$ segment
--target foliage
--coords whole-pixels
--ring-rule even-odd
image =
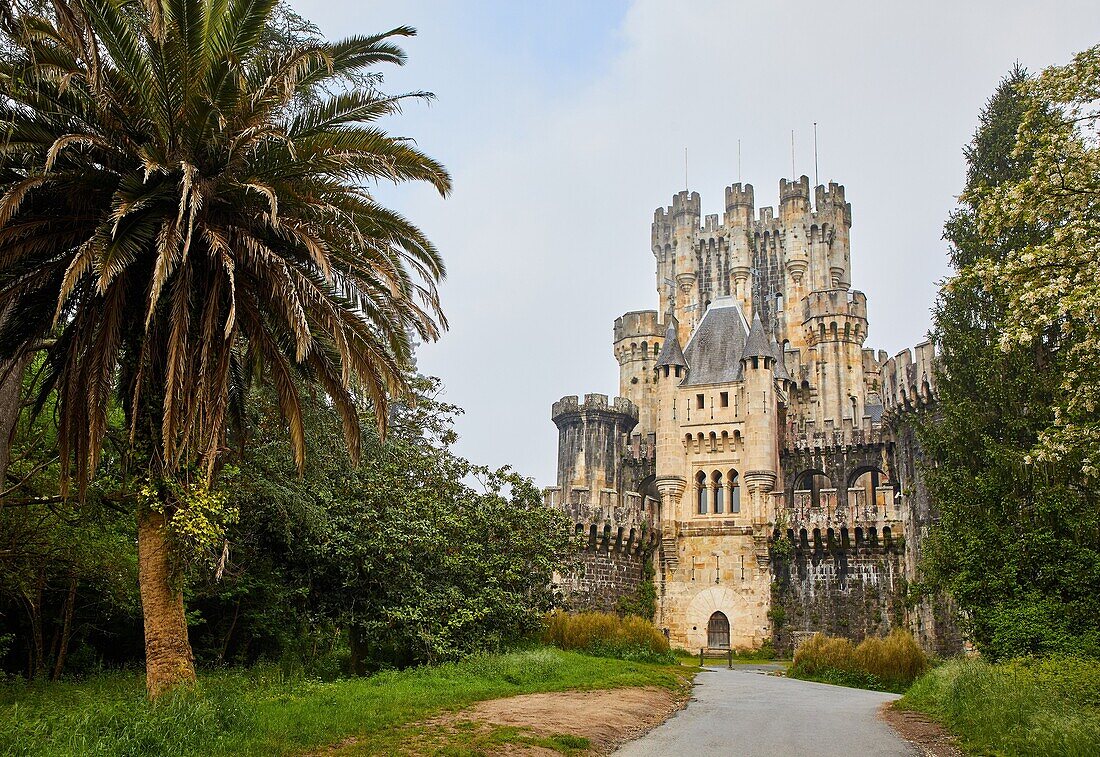
[[[56,387],[63,483],[71,460],[82,486],[97,466],[112,399],[117,399],[129,419],[139,464],[155,476],[180,476],[188,464],[203,462],[209,478],[227,443],[228,420],[240,407],[241,383],[260,371],[275,386],[299,469],[305,462],[297,376],[322,388],[341,417],[353,458],[360,447],[353,393],[362,392],[381,410],[375,419],[384,425],[388,392],[399,389],[412,335],[433,340],[443,322],[434,286],[445,270],[436,250],[415,226],[375,202],[366,186],[377,180],[429,182],[445,195],[451,186],[445,170],[406,141],[369,124],[398,111],[406,96],[389,97],[372,88],[324,94],[353,73],[378,64],[405,61],[393,39],[414,34],[404,26],[379,35],[336,42],[288,40],[277,48],[263,43],[276,3],[272,0],[220,8],[211,0],[106,3],[81,1],[50,17],[23,13],[1,28],[16,50],[0,64],[0,121],[6,124],[7,146],[0,160],[0,300],[14,303],[13,314],[0,328],[0,357],[22,354],[45,343],[47,388]]]
[[[620,615],[632,615],[652,621],[656,613],[657,599],[657,591],[655,581],[655,570],[652,560],[644,559],[642,563],[642,578],[637,589],[633,594],[621,597],[616,604],[615,611]]]
[[[1002,260],[985,261],[976,272],[987,289],[1004,293],[1006,312],[999,343],[1004,350],[1020,346],[1057,351],[1063,370],[1053,398],[1051,422],[1042,429],[1027,462],[1053,463],[1078,469],[1094,485],[1100,478],[1100,406],[1095,390],[1100,384],[1100,325],[1095,316],[1100,307],[1100,45],[1078,54],[1069,65],[1047,69],[1040,75],[1019,85],[1025,105],[1012,157],[1027,157],[1025,172],[996,184],[970,188],[963,198],[975,208],[976,229],[984,237],[998,239],[1024,225],[1040,232],[1026,244],[1008,249]]]
[[[563,649],[580,651],[597,656],[674,665],[677,657],[670,651],[668,640],[649,620],[635,616],[620,617],[612,613],[589,612],[572,614],[560,611],[556,611],[546,616],[543,634],[543,641]]]
[[[371,436],[367,446],[372,464],[349,468],[339,426],[320,399],[303,407],[313,453],[302,477],[296,477],[278,426],[276,401],[258,393],[250,401],[251,434],[230,503],[243,517],[229,532],[229,552],[221,574],[207,570],[193,589],[192,603],[205,621],[193,633],[197,652],[203,659],[248,661],[294,655],[310,660],[346,643],[351,649],[350,667],[357,671],[454,659],[476,651],[494,650],[536,631],[552,600],[552,576],[572,544],[571,525],[561,512],[544,506],[535,485],[508,469],[489,471],[452,453],[454,407],[438,400],[439,382],[421,377],[409,379],[416,402],[394,405],[386,441]]]
[[[1044,659],[1018,659],[995,665],[981,660],[953,660],[922,676],[908,691],[897,706],[924,712],[941,721],[961,738],[963,745],[974,752],[1013,756],[1090,755],[1100,753],[1100,673],[1093,659],[1056,656]]]
[[[361,737],[384,753],[395,753],[405,735],[399,726],[486,699],[534,692],[653,685],[672,689],[681,686],[684,674],[668,668],[590,657],[543,647],[520,652],[475,656],[460,662],[327,683],[299,674],[288,676],[273,666],[205,673],[200,676],[200,694],[180,694],[153,705],[145,700],[139,675],[119,672],[78,683],[0,685],[0,753],[16,755],[140,755],[144,757],[198,755],[287,755],[316,750],[352,736]]]
[[[940,353],[937,410],[923,418],[917,432],[931,463],[924,472],[939,518],[923,548],[921,591],[946,588],[964,613],[970,637],[984,654],[994,658],[1081,650],[1100,655],[1100,597],[1092,588],[1100,583],[1100,535],[1097,531],[1097,496],[1081,469],[1081,458],[1038,455],[1059,422],[1063,381],[1075,361],[1066,341],[1079,333],[1046,328],[1031,342],[1020,339],[1022,325],[1037,322],[1019,311],[1020,295],[1035,289],[1006,274],[1020,260],[1046,248],[1063,232],[1041,213],[1020,213],[991,226],[989,198],[1006,200],[1034,177],[1049,145],[1026,136],[1032,130],[1059,123],[1057,102],[1040,98],[1048,73],[1035,80],[1019,67],[1005,78],[984,108],[973,141],[967,149],[968,183],[945,229],[956,273],[944,283],[935,312],[933,337]]]
[[[903,691],[931,666],[928,657],[909,633],[898,629],[885,638],[867,637],[857,645],[847,639],[816,634],[797,649],[789,673],[792,677],[878,690]]]

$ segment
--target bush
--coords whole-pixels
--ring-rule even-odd
[[[1095,661],[1082,658],[1059,656],[1039,660],[1021,659],[995,665],[981,660],[954,660],[939,667],[920,678],[898,703],[901,708],[924,712],[941,721],[961,738],[965,746],[974,752],[1004,755],[1100,755],[1100,670]]]
[[[903,691],[931,666],[928,657],[909,633],[898,629],[885,638],[869,637],[856,645],[847,639],[816,634],[796,651],[790,673],[792,677],[878,690]]]
[[[632,661],[675,664],[675,656],[671,653],[667,639],[650,621],[636,616],[619,617],[609,613],[591,612],[572,614],[557,611],[546,616],[543,641],[563,649],[580,651],[597,656],[610,657]]]

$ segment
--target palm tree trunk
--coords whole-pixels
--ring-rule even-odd
[[[177,582],[167,534],[167,524],[165,516],[143,507],[138,516],[139,585],[143,611],[146,653],[147,689],[150,698],[154,699],[178,686],[193,683],[196,679],[192,652],[189,642],[182,590]]]
[[[6,489],[6,470],[9,460],[10,450],[21,408],[22,395],[21,391],[24,369],[27,361],[23,358],[11,361],[0,360],[0,493]]]

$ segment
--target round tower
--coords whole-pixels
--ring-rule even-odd
[[[755,314],[743,350],[741,362],[744,377],[745,399],[744,471],[742,476],[751,498],[751,512],[754,526],[767,521],[766,495],[775,487],[778,468],[778,407],[775,388],[776,357],[758,314]]]
[[[683,450],[679,437],[677,410],[678,387],[686,377],[687,363],[678,339],[678,325],[674,316],[670,315],[663,344],[654,369],[657,411],[656,460],[655,483],[661,498],[661,518],[662,526],[671,521],[679,520],[678,513],[681,499],[686,483],[682,475],[682,467],[676,463],[683,460]]]
[[[558,465],[558,486],[561,490],[562,501],[567,510],[592,507],[613,508],[618,497],[623,492],[622,464],[630,433],[639,421],[637,409],[631,401],[620,397],[609,403],[607,395],[587,393],[582,404],[576,396],[567,396],[553,404],[552,419],[559,430]],[[587,517],[589,512],[580,514]]]
[[[863,344],[866,340],[868,325],[865,293],[855,290],[832,289],[810,293],[804,302],[803,319],[803,331],[804,337],[816,356],[812,370],[817,388],[818,416],[821,420],[833,420],[838,428],[844,418],[850,419],[858,425],[863,416],[866,400],[866,386],[863,380]]]
[[[654,379],[653,370],[664,339],[664,330],[659,323],[657,311],[633,311],[617,318],[614,324],[614,353],[620,367],[620,377],[619,394],[634,403],[638,410],[638,424],[633,433],[645,436],[656,433]]]

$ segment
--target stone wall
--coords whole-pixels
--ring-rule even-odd
[[[912,423],[913,415],[903,414],[890,418],[895,441],[896,468],[901,482],[903,509],[902,518],[905,529],[906,558],[905,563],[907,578],[910,583],[920,581],[919,569],[923,548],[931,526],[936,522],[936,512],[922,473],[925,460]],[[957,607],[948,595],[939,594],[930,596],[922,596],[908,611],[909,628],[924,648],[943,656],[957,655],[963,651],[964,635],[960,625]]]
[[[597,549],[584,551],[577,556],[575,568],[569,575],[560,577],[559,584],[562,607],[572,611],[594,611],[613,612],[621,599],[636,596],[643,577],[643,563],[650,558],[650,552],[617,552]]]
[[[867,547],[794,553],[790,556],[772,553],[772,591],[770,616],[773,630],[773,644],[782,652],[791,653],[800,641],[815,632],[844,637],[857,641],[871,635],[883,636],[896,627],[905,627],[905,607],[906,583],[903,557],[890,546]]]

